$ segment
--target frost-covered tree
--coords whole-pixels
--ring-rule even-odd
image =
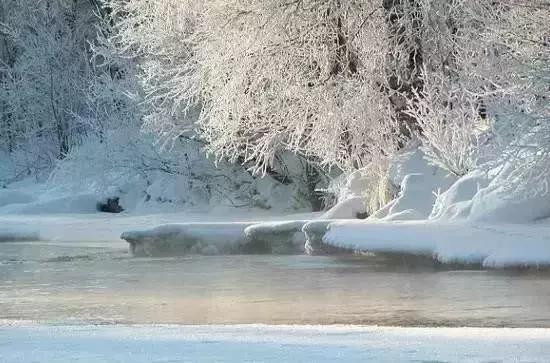
[[[531,117],[538,122],[548,118],[548,102],[544,103],[544,99],[548,93],[549,31],[545,24],[550,16],[550,4],[546,1],[510,1],[482,2],[470,0],[442,2],[423,0],[421,4],[422,18],[419,29],[421,42],[423,68],[421,74],[422,87],[409,101],[409,114],[416,119],[419,127],[419,136],[426,152],[433,162],[460,176],[476,167],[480,144],[486,142],[487,137],[499,137],[513,129],[515,134],[526,132],[522,118]],[[493,136],[488,136],[490,127],[494,127]],[[487,154],[483,158],[495,158]]]
[[[346,1],[337,0],[255,1],[236,0],[136,1],[109,0],[116,29],[111,41],[126,56],[134,57],[139,63],[147,108],[145,127],[159,133],[167,140],[173,140],[194,130],[200,135],[208,150],[217,157],[249,164],[255,172],[266,173],[282,152],[290,151],[318,165],[335,166],[342,170],[365,169],[375,185],[383,178],[392,155],[411,137],[419,138],[430,161],[460,176],[477,167],[481,147],[505,134],[502,130],[513,130],[521,112],[536,122],[545,121],[548,59],[548,5],[547,1],[502,0],[489,2],[469,0],[392,0]]]
[[[82,131],[77,117],[86,113],[85,96],[88,81],[92,72],[89,61],[91,55],[88,42],[95,37],[95,24],[96,20],[91,2],[82,0],[72,1],[53,0],[31,1],[1,0],[2,18],[1,29],[2,41],[11,48],[9,61],[0,62],[0,71],[2,75],[2,136],[8,139],[8,151],[18,149],[17,161],[23,169],[38,169],[51,167],[54,161],[65,156],[77,141]]]
[[[118,32],[114,39],[125,52],[140,57],[148,102],[152,105],[147,126],[168,135],[178,135],[189,127],[178,122],[182,113],[200,110],[197,126],[209,149],[216,156],[253,163],[254,171],[263,172],[273,164],[278,153],[289,150],[325,164],[337,165],[343,168],[364,166],[393,152],[397,143],[397,127],[387,95],[381,91],[388,79],[384,67],[386,55],[386,24],[383,9],[378,1],[327,1],[315,0],[293,1],[167,1],[112,1],[111,5],[116,15],[125,19],[118,24]]]

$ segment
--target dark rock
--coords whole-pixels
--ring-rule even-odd
[[[108,198],[106,202],[104,203],[98,203],[97,207],[98,211],[108,213],[120,213],[124,211],[124,209],[119,203],[120,200],[118,196],[114,198]]]

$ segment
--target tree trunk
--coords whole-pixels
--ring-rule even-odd
[[[421,72],[423,61],[421,45],[421,40],[419,36],[419,32],[421,25],[421,15],[420,6],[417,0],[383,0],[383,5],[386,15],[386,19],[390,32],[390,36],[394,44],[400,47],[407,49],[407,58],[404,65],[402,59],[396,59],[393,48],[388,55],[388,82],[389,88],[388,92],[393,109],[400,125],[401,133],[410,138],[410,131],[416,128],[416,120],[406,113],[408,102],[414,98],[415,93],[420,93],[423,87],[423,83],[421,77]],[[411,29],[407,29],[402,22],[407,17],[409,17]]]

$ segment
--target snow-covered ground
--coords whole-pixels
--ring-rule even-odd
[[[122,248],[127,246],[120,237],[131,243],[130,249],[137,255],[214,254],[251,252],[262,253],[331,253],[340,251],[332,247],[370,252],[384,252],[430,256],[443,263],[478,264],[488,268],[550,266],[550,225],[547,221],[550,214],[550,194],[537,197],[507,193],[505,188],[506,172],[493,176],[478,170],[459,178],[450,175],[443,170],[428,163],[420,150],[416,149],[397,157],[390,169],[388,184],[400,189],[395,198],[364,221],[355,219],[366,217],[367,211],[364,195],[365,182],[358,171],[350,176],[341,191],[343,198],[330,210],[324,213],[289,214],[283,210],[248,209],[231,207],[198,207],[184,211],[152,214],[143,210],[131,210],[118,215],[94,212],[99,196],[88,194],[65,195],[61,191],[27,181],[21,182],[0,191],[0,240],[21,240],[38,239],[53,242],[94,242],[103,246]],[[264,194],[271,195],[268,187]]]
[[[328,231],[323,238],[324,243],[332,246],[363,251],[393,253],[404,253],[416,255],[427,255],[443,263],[478,264],[490,268],[515,267],[541,267],[550,265],[550,226],[546,224],[540,225],[477,225],[462,223],[447,223],[420,221],[386,222],[370,223],[351,221],[329,223]]]
[[[29,215],[10,214],[0,215],[0,240],[9,238],[13,240],[20,239],[27,236],[36,237],[44,242],[59,243],[80,243],[84,242],[99,246],[128,247],[127,243],[120,239],[121,233],[132,230],[144,230],[166,224],[183,223],[198,223],[259,222],[269,220],[280,220],[286,218],[302,219],[307,218],[314,218],[317,214],[300,214],[288,216],[276,215],[267,211],[229,208],[225,207],[213,210],[208,213],[191,211],[187,212],[144,214],[110,214],[106,213],[76,214],[67,213],[63,214]]]
[[[443,362],[546,362],[550,351],[550,329],[491,329],[469,328],[404,328],[329,326],[212,325],[208,326],[142,325],[132,326],[49,326],[20,323],[12,324],[0,324],[0,356],[5,363],[46,362],[237,362],[249,361],[272,362]]]

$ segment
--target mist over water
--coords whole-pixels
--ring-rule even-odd
[[[0,243],[0,319],[19,319],[58,323],[176,323],[181,324],[231,323],[312,324],[367,324],[401,326],[467,326],[550,327],[548,304],[550,300],[550,272],[450,270],[429,264],[410,264],[404,260],[373,256],[351,256],[329,257],[253,255],[239,256],[195,256],[167,258],[132,258],[125,249],[116,248],[110,249],[89,247],[85,243],[75,244],[35,242]]]

